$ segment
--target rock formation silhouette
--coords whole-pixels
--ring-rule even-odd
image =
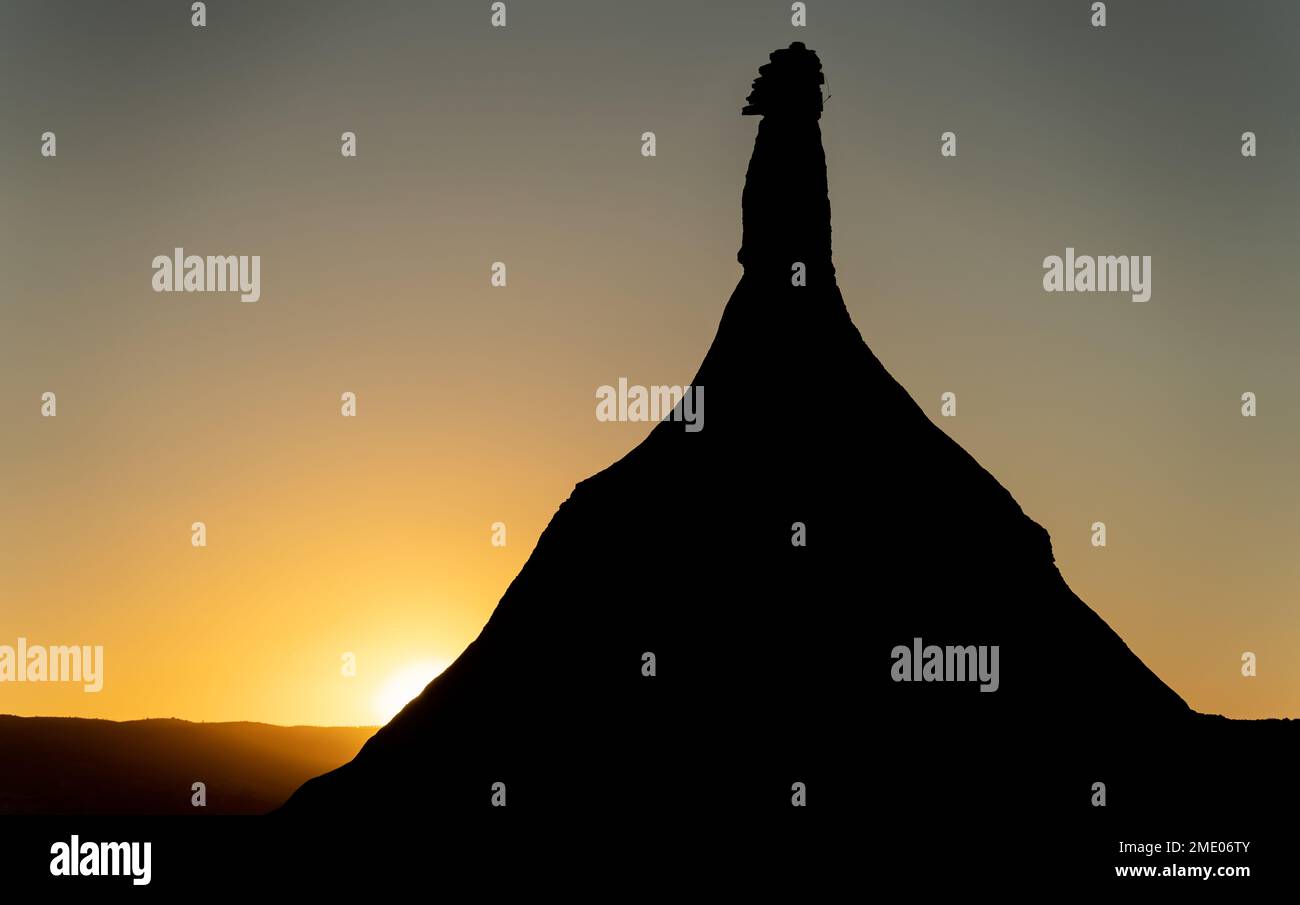
[[[714,341],[692,383],[708,389],[708,420],[699,434],[664,420],[626,457],[574,487],[476,641],[344,767],[307,782],[281,809],[289,814],[489,811],[492,783],[505,782],[511,811],[740,819],[747,815],[858,815],[907,838],[909,829],[970,841],[993,822],[1024,819],[1023,843],[1051,821],[1093,828],[1103,836],[1122,819],[1213,813],[1252,814],[1295,807],[1295,782],[1285,764],[1295,733],[1282,721],[1243,724],[1195,713],[1068,587],[1055,565],[1050,539],[997,481],[926,416],[868,348],[845,308],[832,265],[827,169],[820,133],[822,73],[816,54],[796,42],[763,65],[743,113],[761,116],[743,195],[742,276],[726,306]],[[981,693],[975,683],[902,683],[891,680],[891,650],[918,637],[937,645],[999,645],[1001,679],[996,693]],[[797,813],[790,803],[794,782],[806,784],[808,807]],[[1106,783],[1107,807],[1092,806],[1092,783]],[[642,675],[644,652],[655,654],[656,676]],[[806,547],[791,543],[795,522],[806,528]],[[793,285],[794,265],[806,267],[806,285]]]

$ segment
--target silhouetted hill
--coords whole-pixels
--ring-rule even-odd
[[[305,779],[346,762],[375,731],[371,728],[283,727],[251,722],[193,723],[175,719],[155,719],[121,722],[94,719],[0,716],[0,814],[258,814],[274,809]],[[207,784],[207,807],[192,807],[192,784],[198,780]]]
[[[909,847],[908,827],[928,837],[976,840],[992,822],[1022,821],[1017,845],[1048,839],[1048,817],[1107,833],[1121,817],[1241,813],[1244,807],[1282,811],[1295,803],[1295,726],[1278,721],[1242,725],[1194,713],[1067,586],[1055,564],[1050,539],[993,477],[931,421],[870,351],[844,306],[831,260],[829,194],[820,131],[820,63],[798,44],[764,65],[745,112],[762,116],[744,188],[741,277],[693,384],[705,388],[704,430],[665,420],[623,459],[575,487],[475,642],[345,766],[304,784],[283,812],[487,812],[493,782],[505,782],[511,812],[562,814],[593,811],[646,820],[740,819],[749,814],[857,815],[898,831],[894,846]],[[894,682],[891,651],[918,638],[932,645],[998,645],[1000,687],[983,694],[976,683]],[[808,808],[790,808],[794,782],[806,783]],[[1092,783],[1106,783],[1107,807],[1092,807]],[[655,653],[657,675],[642,676],[642,652]],[[806,525],[806,547],[791,544],[794,523]],[[791,284],[795,263],[806,266],[806,286]]]

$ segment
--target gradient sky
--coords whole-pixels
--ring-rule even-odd
[[[1240,717],[1300,716],[1300,481],[1300,372],[1295,265],[1300,223],[1300,87],[1295,64],[1300,8],[1282,3],[1111,2],[1107,29],[1088,27],[1088,2],[811,2],[807,29],[791,28],[788,3],[508,2],[508,28],[489,28],[489,3],[210,2],[206,29],[190,27],[188,3],[0,2],[0,644],[104,644],[107,679],[99,695],[53,684],[0,685],[0,713],[374,724],[393,676],[437,671],[472,641],[572,485],[622,456],[648,427],[595,421],[594,388],[606,383],[687,384],[706,350],[739,272],[740,192],[757,122],[738,113],[766,54],[797,39],[820,53],[832,93],[823,118],[839,282],[852,315],[876,354],[935,420],[995,475],[1049,532],[1066,580],[1193,708]],[[1042,292],[1042,259],[1071,245],[1081,253],[1152,255],[1153,299]],[[196,254],[261,254],[263,298],[151,292],[151,259],[179,245]],[[358,393],[359,418],[339,417],[341,392]],[[958,393],[958,418],[939,418],[939,395]],[[1259,677],[1240,677],[1241,651],[1259,654]],[[939,135],[957,132],[959,157],[940,158]],[[342,131],[358,133],[358,158],[339,156]],[[58,393],[58,418],[39,417],[42,392]],[[1259,157],[1241,158],[1239,135],[1257,132]],[[509,287],[489,287],[489,266],[507,263]],[[58,133],[58,158],[38,154],[43,131]],[[1091,547],[1089,525],[1107,522],[1109,547]],[[1258,394],[1259,417],[1240,417],[1242,392]],[[492,522],[508,523],[508,547],[489,545]],[[207,522],[208,548],[190,546],[194,520]],[[657,158],[639,154],[644,130],[657,132]],[[340,675],[342,652],[357,654],[357,677]]]

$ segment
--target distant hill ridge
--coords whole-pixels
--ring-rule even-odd
[[[171,718],[119,722],[97,719],[0,715],[0,814],[260,814],[275,808],[303,780],[347,761],[376,730],[363,727],[284,727],[252,722],[195,723]],[[206,807],[192,805],[194,782],[205,783]]]

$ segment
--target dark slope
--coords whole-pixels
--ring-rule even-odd
[[[1204,772],[1185,752],[1166,765],[1155,752],[1217,742],[1223,728],[1190,711],[1063,582],[1048,538],[1001,485],[930,421],[870,351],[850,319],[833,276],[817,58],[795,46],[764,67],[745,112],[763,115],[743,195],[745,269],[694,383],[705,388],[705,429],[694,434],[667,420],[622,460],[580,484],[558,511],[476,642],[345,767],[306,783],[282,809],[289,813],[407,810],[484,811],[493,781],[506,781],[510,809],[604,810],[629,815],[734,815],[790,809],[791,782],[806,781],[811,809],[943,817],[959,833],[974,825],[961,812],[1067,814],[1097,820],[1089,803],[1091,782],[1107,781],[1113,812],[1160,811],[1179,802],[1176,769]],[[891,649],[918,636],[928,644],[999,645],[1000,689],[981,694],[975,684],[897,683],[890,680]],[[1225,780],[1210,790],[1226,808],[1241,791]],[[658,676],[641,676],[642,652],[656,653]],[[790,285],[794,261],[807,265],[807,286]],[[791,545],[793,522],[807,525],[807,547]]]

